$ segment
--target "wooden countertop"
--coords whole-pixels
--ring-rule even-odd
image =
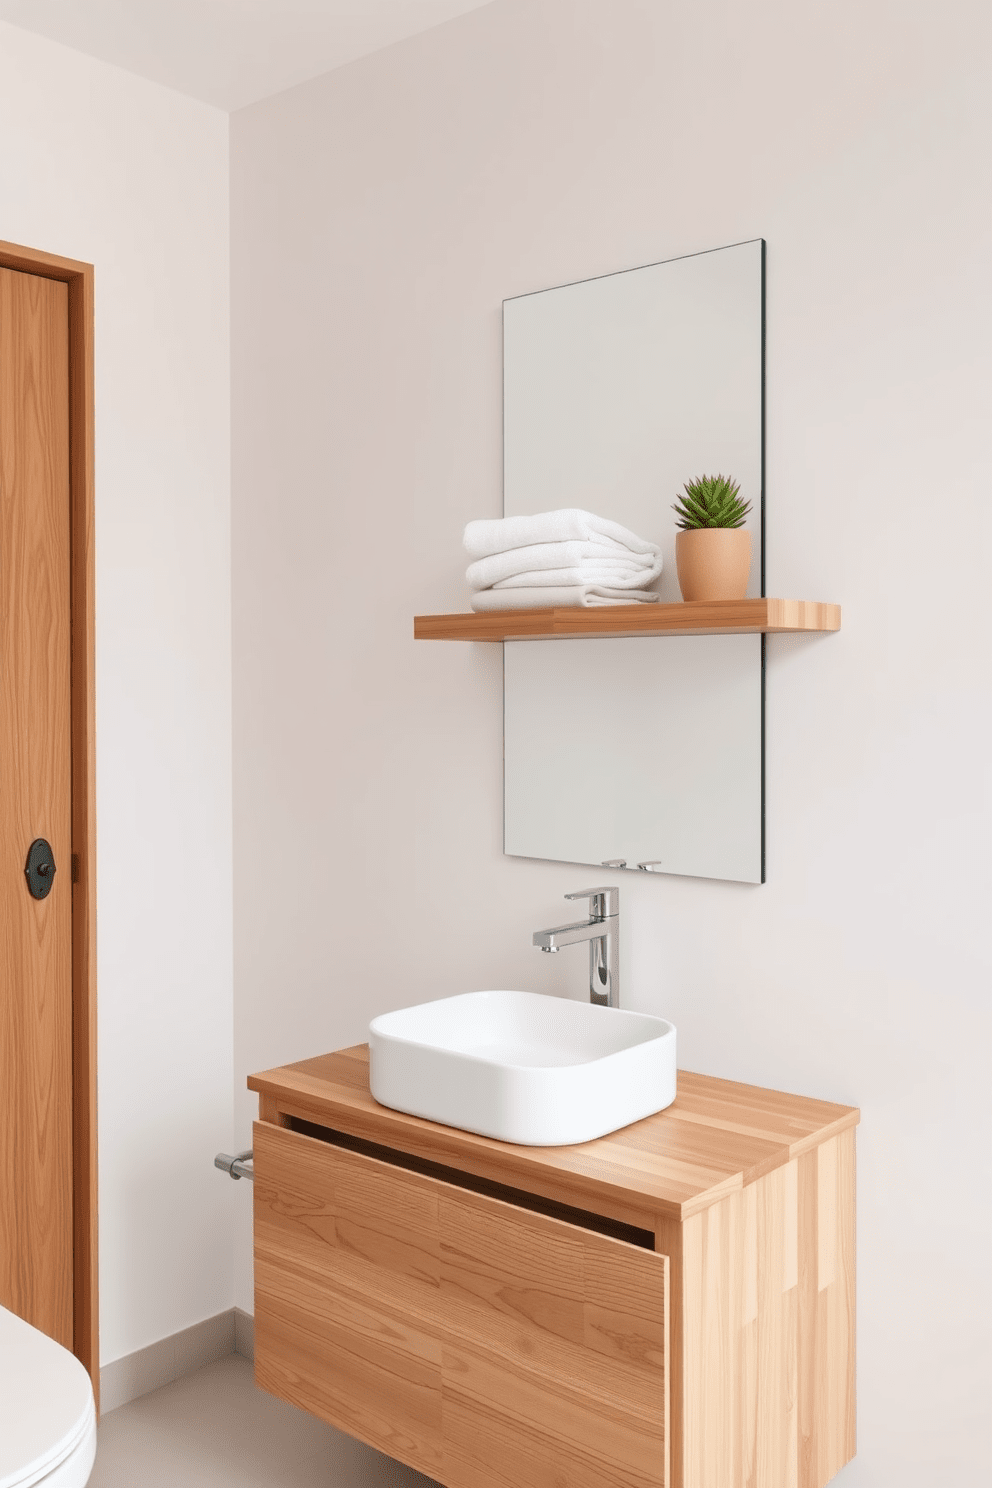
[[[285,1113],[437,1163],[645,1228],[653,1228],[657,1217],[683,1220],[859,1122],[858,1109],[679,1070],[676,1102],[666,1110],[597,1140],[576,1146],[540,1148],[508,1144],[410,1116],[379,1105],[369,1092],[368,1045],[362,1045],[250,1076],[247,1085],[262,1096],[263,1115]]]

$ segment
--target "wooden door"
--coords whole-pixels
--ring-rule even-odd
[[[0,268],[0,1303],[70,1348],[73,1344],[73,1158],[70,610],[69,294],[66,283]],[[31,896],[24,873],[29,847],[39,837],[51,843],[56,866],[52,889],[44,899]]]
[[[664,1488],[668,1481],[668,1258],[653,1251],[294,1132],[259,1122],[254,1128],[255,1350],[257,1383],[452,1488]]]

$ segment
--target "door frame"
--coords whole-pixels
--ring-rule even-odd
[[[90,1373],[99,1411],[99,1361],[97,1127],[95,715],[94,413],[94,266],[0,241],[0,267],[64,282],[68,285],[69,351],[71,698],[72,973],[73,1253],[73,1351]]]

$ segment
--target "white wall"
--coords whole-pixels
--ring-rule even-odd
[[[674,1018],[686,1067],[859,1104],[859,1451],[844,1488],[986,1483],[989,1384],[989,839],[988,412],[990,387],[989,10],[977,0],[849,1],[815,7],[782,0],[661,5],[652,0],[500,0],[480,11],[233,116],[233,234],[236,1086],[247,1072],[363,1039],[369,1015],[438,994],[495,985],[582,993],[583,956],[538,957],[529,941],[586,871],[501,857],[499,647],[412,643],[413,613],[463,607],[461,524],[500,511],[500,302],[504,296],[764,234],[768,241],[768,592],[842,601],[841,635],[770,641],[768,689],[768,884],[760,889],[678,879],[623,879],[625,1002]],[[250,1307],[247,1196],[242,1196],[240,1303]],[[247,1139],[253,1099],[237,1095],[237,1139]]]
[[[101,1351],[104,1363],[232,1305],[231,1236],[235,1198],[212,1166],[213,1153],[231,1139],[231,942],[228,118],[223,113],[0,23],[0,238],[95,263],[99,1072]]]

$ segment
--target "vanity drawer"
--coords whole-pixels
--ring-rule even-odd
[[[260,1385],[452,1488],[668,1488],[668,1258],[648,1249],[299,1132],[260,1122],[254,1128],[255,1377]]]

